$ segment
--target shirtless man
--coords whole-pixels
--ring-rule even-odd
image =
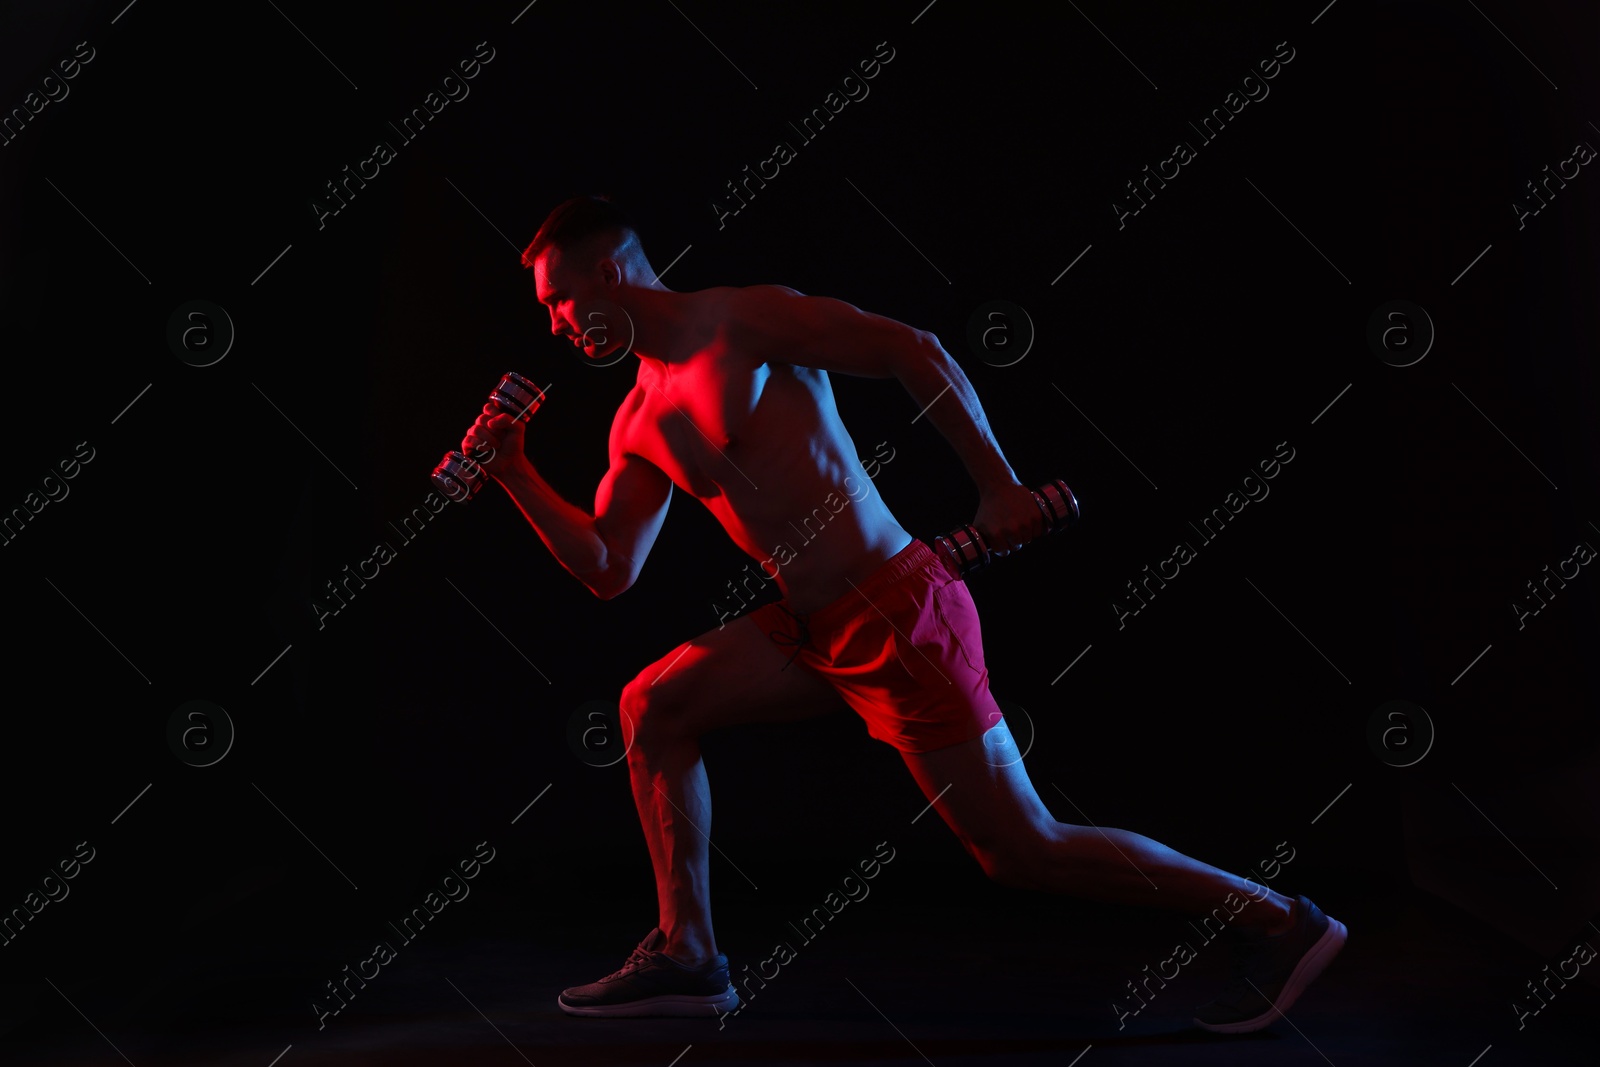
[[[711,927],[708,861],[711,806],[698,738],[730,723],[798,720],[850,708],[863,717],[871,735],[894,746],[934,808],[988,875],[1001,884],[1228,918],[1245,972],[1194,1018],[1207,1029],[1239,1033],[1267,1026],[1339,952],[1346,930],[1303,896],[1292,898],[1195,860],[1133,832],[1060,823],[1045,808],[1029,779],[987,685],[977,614],[966,587],[931,549],[902,528],[878,494],[836,409],[828,373],[899,380],[958,455],[981,493],[973,525],[1002,556],[1045,531],[1044,514],[1002,456],[967,377],[933,335],[841,302],[770,284],[675,293],[660,282],[624,213],[602,197],[579,197],[555,208],[523,255],[555,333],[598,362],[623,350],[629,332],[614,320],[598,331],[587,310],[606,300],[631,320],[638,377],[610,426],[609,469],[598,486],[592,514],[558,496],[524,456],[523,423],[486,405],[461,447],[495,449],[484,468],[506,489],[559,563],[603,600],[620,595],[636,581],[677,488],[698,500],[778,585],[784,597],[668,650],[621,691],[621,712],[632,725],[631,785],[653,864],[659,903],[658,925],[614,974],[560,994],[563,1011],[586,1016],[725,1014],[740,1004]]]

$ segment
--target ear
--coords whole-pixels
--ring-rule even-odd
[[[607,257],[598,263],[603,283],[609,288],[615,288],[620,285],[622,278],[622,269],[615,259]]]

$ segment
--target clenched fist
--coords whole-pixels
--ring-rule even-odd
[[[1003,558],[1047,532],[1048,524],[1033,491],[1017,482],[1006,486],[990,487],[981,492],[979,509],[972,523],[988,545],[993,555]]]
[[[489,474],[497,478],[518,464],[525,462],[524,447],[525,423],[486,402],[482,412],[468,430],[462,442],[461,451],[476,462]]]

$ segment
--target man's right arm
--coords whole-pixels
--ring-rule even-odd
[[[622,429],[626,415],[620,411],[610,433],[610,467],[598,486],[593,515],[563,499],[536,471],[523,452],[523,424],[504,415],[484,420],[469,433],[468,442],[476,435],[496,448],[496,457],[483,467],[502,484],[558,562],[600,598],[611,599],[634,583],[665,518],[673,483],[656,466],[622,448]]]

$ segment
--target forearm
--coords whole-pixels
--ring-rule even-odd
[[[495,476],[510,495],[543,542],[561,565],[599,595],[605,596],[606,579],[612,560],[608,546],[598,530],[592,515],[562,498],[537,472],[530,463],[521,462]]]
[[[924,340],[900,362],[896,375],[915,401],[922,417],[928,419],[950,444],[982,493],[990,488],[1018,484],[1015,475],[998,446],[974,389],[959,365],[931,334],[922,334]]]

